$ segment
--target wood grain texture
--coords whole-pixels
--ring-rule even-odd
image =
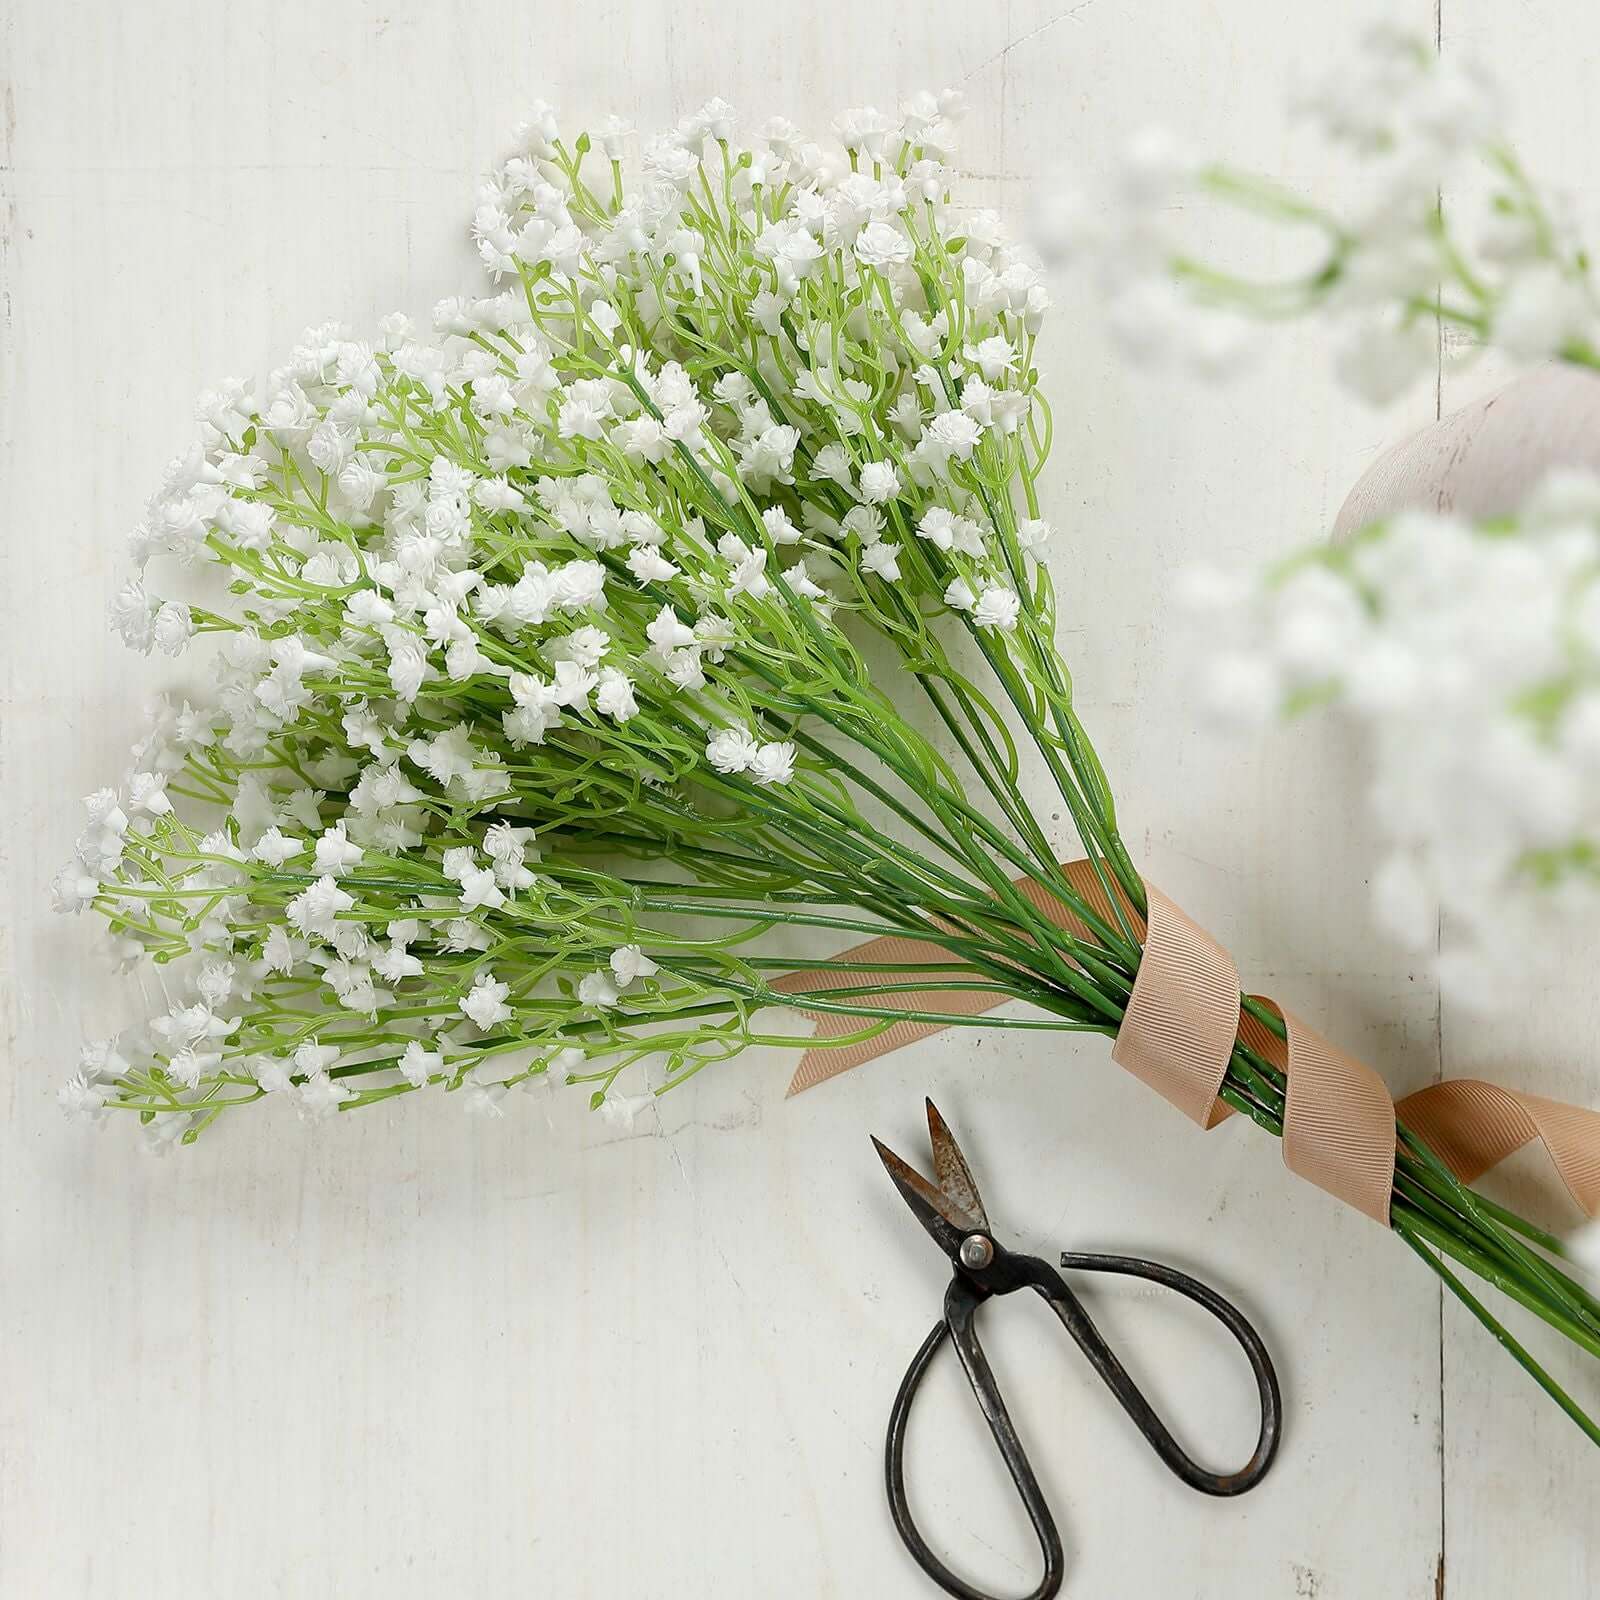
[[[1029,186],[1066,167],[1098,172],[1139,125],[1160,117],[1210,147],[1319,183],[1327,177],[1281,116],[1282,85],[1349,39],[1347,8],[1141,0],[761,6],[693,0],[517,5],[507,0],[282,0],[266,8],[16,0],[5,10],[0,595],[4,596],[0,1131],[0,1597],[559,1595],[839,1597],[922,1594],[881,1500],[882,1427],[895,1383],[938,1306],[943,1268],[880,1175],[868,1131],[910,1154],[929,1089],[971,1153],[997,1225],[1025,1246],[1141,1250],[1200,1273],[1250,1309],[1281,1358],[1288,1434],[1273,1477],[1239,1503],[1204,1502],[1164,1476],[1045,1318],[1007,1306],[983,1330],[1063,1527],[1075,1595],[1423,1600],[1434,1594],[1444,1528],[1450,1600],[1534,1591],[1558,1600],[1594,1592],[1586,1545],[1594,1468],[1571,1433],[1473,1329],[1441,1317],[1437,1291],[1399,1245],[1282,1171],[1276,1148],[1240,1120],[1204,1137],[1109,1064],[1104,1043],[957,1030],[785,1104],[789,1058],[761,1054],[700,1076],[624,1137],[566,1098],[523,1099],[503,1124],[469,1123],[451,1103],[409,1103],[312,1129],[265,1114],[164,1162],[62,1123],[52,1096],[82,1037],[135,1015],[145,1002],[88,958],[88,929],[45,910],[47,876],[72,845],[75,800],[118,769],[143,697],[162,679],[108,638],[100,616],[145,493],[189,435],[192,395],[224,373],[265,371],[308,321],[422,311],[475,272],[463,235],[474,181],[530,100],[553,99],[573,122],[618,107],[649,128],[720,92],[750,114],[822,122],[839,107],[957,81],[971,95],[971,198],[1018,214]],[[1381,445],[1434,414],[1431,394],[1375,417],[1336,392],[1319,335],[1291,330],[1247,382],[1208,400],[1123,370],[1075,289],[1055,313],[1048,379],[1059,441],[1049,489],[1066,646],[1142,865],[1231,949],[1249,986],[1279,995],[1404,1092],[1438,1074],[1441,1021],[1432,987],[1374,940],[1366,915],[1367,836],[1349,752],[1316,730],[1228,753],[1196,726],[1171,615],[1171,573],[1190,559],[1255,560],[1325,526]],[[1031,1539],[954,1364],[940,1361],[914,1421],[908,1459],[916,1514],[974,1577],[1016,1592],[1033,1582]],[[1109,1335],[1208,1455],[1248,1449],[1252,1398],[1244,1367],[1184,1308],[1109,1285],[1091,1297]],[[1579,179],[1592,142],[1584,74],[1600,29],[1578,4],[1552,9],[1541,56],[1483,3],[1448,0],[1537,88],[1537,154]],[[1535,1087],[1593,1097],[1582,1040],[1595,1004],[1576,951]],[[1514,1032],[1458,1038],[1442,1020],[1450,1068],[1505,1064]],[[1361,8],[1431,30],[1433,0]]]

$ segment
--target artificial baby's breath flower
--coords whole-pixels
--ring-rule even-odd
[[[748,768],[753,779],[759,786],[788,784],[794,775],[797,750],[793,741],[781,741],[761,744],[750,758]]]
[[[900,493],[901,485],[892,465],[885,462],[874,461],[866,464],[861,470],[859,488],[861,499],[873,505],[881,505],[893,499]]]
[[[181,603],[168,601],[160,606],[151,621],[150,637],[159,649],[170,655],[179,655],[193,635],[194,629],[189,609]]]
[[[575,1047],[567,1046],[557,1051],[545,1065],[541,1078],[544,1083],[563,1083],[584,1066],[586,1058],[583,1052]]]
[[[854,249],[856,257],[865,265],[882,269],[904,265],[912,256],[912,247],[908,238],[893,224],[883,221],[876,221],[868,224],[856,238]]]
[[[587,973],[580,981],[577,992],[580,1003],[591,1008],[602,1009],[617,1005],[620,997],[618,988],[611,974],[606,972]]]
[[[320,874],[340,877],[354,869],[362,861],[364,850],[347,838],[345,823],[341,822],[323,833],[316,842],[314,869]]]
[[[934,449],[936,459],[943,465],[951,457],[964,461],[970,458],[982,437],[982,430],[979,424],[964,412],[953,410],[942,413],[931,422],[925,437]]]
[[[621,988],[626,988],[638,978],[653,976],[659,969],[657,963],[643,953],[636,943],[614,949],[610,957],[610,965],[617,984]]]
[[[510,1019],[513,1011],[505,1002],[510,992],[508,984],[493,978],[490,974],[482,973],[477,976],[468,995],[460,1001],[460,1011],[481,1030],[487,1031]]]
[[[956,576],[947,586],[943,595],[944,603],[956,611],[970,612],[978,600],[967,580]]]
[[[609,1125],[630,1132],[641,1117],[655,1105],[655,1096],[648,1094],[634,1095],[608,1094],[598,1107],[602,1116]]]
[[[321,1120],[336,1111],[340,1105],[354,1098],[354,1092],[341,1083],[331,1079],[322,1071],[309,1076],[299,1089],[297,1104],[302,1116],[310,1120]]]
[[[280,866],[305,852],[307,847],[305,841],[286,836],[278,826],[274,825],[265,832],[250,849],[253,858],[270,866]]]
[[[978,626],[1008,631],[1015,627],[1020,610],[1020,600],[1015,592],[997,583],[985,585],[972,607],[973,620]]]
[[[868,546],[861,554],[861,569],[890,581],[897,581],[901,576],[898,562],[899,548],[895,543],[883,541]]]
[[[324,875],[290,902],[287,909],[290,919],[301,933],[326,937],[332,933],[336,916],[352,908],[355,902],[353,896],[340,889],[332,875]]]
[[[716,730],[706,742],[706,758],[718,773],[729,774],[743,772],[751,766],[759,748],[758,741],[746,730],[738,728]]]
[[[466,1084],[463,1091],[463,1107],[468,1115],[489,1120],[498,1120],[506,1114],[502,1103],[508,1091],[505,1082],[483,1083],[473,1081]]]
[[[61,1086],[57,1092],[58,1103],[67,1114],[76,1120],[94,1122],[102,1119],[109,1091],[89,1081],[81,1071],[71,1075]]]
[[[413,1040],[407,1043],[398,1063],[398,1069],[405,1080],[415,1088],[424,1088],[432,1077],[443,1070],[443,1057],[439,1052],[427,1050],[420,1042]]]

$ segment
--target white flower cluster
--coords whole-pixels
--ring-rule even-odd
[[[1041,212],[1037,232],[1041,251],[1056,261],[1084,258],[1097,269],[1107,297],[1109,324],[1126,350],[1141,360],[1184,364],[1206,376],[1224,375],[1250,350],[1251,320],[1268,322],[1318,309],[1340,323],[1336,368],[1346,385],[1371,403],[1385,403],[1437,369],[1439,320],[1530,361],[1557,356],[1600,361],[1600,301],[1586,254],[1556,200],[1537,189],[1518,164],[1502,131],[1500,97],[1487,74],[1405,31],[1380,25],[1368,33],[1359,52],[1304,96],[1301,108],[1333,144],[1356,160],[1361,178],[1350,209],[1332,210],[1265,179],[1199,160],[1190,145],[1162,129],[1146,130],[1126,151],[1117,182],[1102,196],[1059,193]],[[1202,197],[1311,235],[1315,257],[1302,275],[1267,282],[1194,255],[1178,235],[1186,198]]]
[[[1563,928],[1600,908],[1600,482],[1565,474],[1549,479],[1513,527],[1476,527],[1443,515],[1407,514],[1368,529],[1348,544],[1310,551],[1266,580],[1248,586],[1231,577],[1201,575],[1194,598],[1227,632],[1210,666],[1208,696],[1216,711],[1254,726],[1281,713],[1331,706],[1359,726],[1372,753],[1371,810],[1385,850],[1372,882],[1377,919],[1403,947],[1433,959],[1453,999],[1484,1007],[1561,942]]]
[[[137,651],[205,649],[198,690],[163,702],[122,783],[91,796],[75,857],[55,880],[58,905],[104,912],[125,956],[177,960],[191,987],[146,1029],[91,1049],[61,1098],[72,1110],[135,1109],[162,1142],[191,1135],[226,1107],[283,1094],[311,1117],[442,1082],[492,1112],[509,1082],[616,1075],[594,1062],[715,989],[638,910],[644,889],[598,876],[591,852],[649,848],[683,864],[741,828],[814,827],[807,719],[866,729],[883,716],[840,623],[890,624],[922,661],[937,659],[934,624],[963,628],[1004,656],[1031,604],[1031,553],[1050,533],[1035,505],[1034,339],[1047,303],[1037,270],[1008,245],[993,214],[958,212],[947,196],[959,95],[842,116],[836,142],[813,142],[780,118],[745,144],[720,100],[624,161],[632,136],[614,120],[600,131],[601,179],[541,106],[478,197],[471,227],[494,291],[440,302],[427,329],[396,313],[368,340],[331,324],[312,329],[259,390],[231,380],[200,399],[198,442],[173,463],[131,542],[137,572],[112,601],[112,625]]]

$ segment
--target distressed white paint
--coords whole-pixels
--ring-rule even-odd
[[[1434,1286],[1397,1243],[1285,1176],[1270,1142],[1238,1124],[1203,1139],[1109,1065],[1104,1046],[997,1032],[951,1034],[785,1105],[777,1055],[711,1071],[661,1104],[659,1126],[620,1139],[567,1100],[486,1127],[420,1102],[305,1132],[289,1118],[246,1119],[164,1164],[60,1123],[51,1095],[82,1034],[121,1019],[135,1001],[86,957],[87,931],[43,911],[44,882],[75,831],[71,802],[117,767],[141,698],[155,680],[101,631],[122,532],[187,430],[190,396],[222,373],[267,368],[306,321],[423,309],[472,271],[461,233],[475,177],[529,100],[548,96],[578,118],[620,107],[646,127],[720,92],[750,112],[819,120],[840,106],[958,80],[972,96],[973,195],[1015,212],[1028,186],[1063,165],[1099,170],[1130,131],[1157,115],[1211,147],[1324,182],[1278,111],[1285,79],[1348,38],[1347,7],[1164,3],[738,5],[701,0],[545,5],[432,0],[120,7],[14,0],[5,17],[3,435],[5,1057],[0,1084],[0,1596],[921,1594],[880,1499],[884,1408],[940,1296],[942,1268],[876,1170],[868,1130],[914,1152],[922,1091],[932,1090],[969,1144],[998,1221],[1027,1245],[1141,1249],[1199,1269],[1249,1306],[1279,1351],[1290,1417],[1282,1462],[1261,1491],[1231,1505],[1199,1500],[1157,1471],[1052,1325],[1022,1306],[998,1308],[985,1327],[1066,1535],[1076,1595],[1430,1597],[1445,1539],[1450,1600],[1592,1594],[1593,1456],[1463,1318],[1444,1316]],[[1350,483],[1396,430],[1432,415],[1432,395],[1375,418],[1335,393],[1318,337],[1291,331],[1250,381],[1206,404],[1118,368],[1079,298],[1066,294],[1052,341],[1064,629],[1084,703],[1152,875],[1227,941],[1256,986],[1281,994],[1404,1087],[1480,1060],[1592,1099],[1592,952],[1574,952],[1571,983],[1539,997],[1531,1061],[1512,1028],[1467,1035],[1368,930],[1357,779],[1321,731],[1225,758],[1196,728],[1169,633],[1171,570],[1193,556],[1251,559],[1326,525]],[[1017,1592],[1033,1581],[1029,1536],[954,1367],[941,1362],[910,1443],[917,1508],[974,1575]],[[1577,0],[1502,16],[1495,0],[1445,0],[1445,48],[1472,42],[1522,78],[1533,154],[1577,182],[1594,145],[1588,88],[1600,27]],[[1093,1305],[1195,1439],[1243,1453],[1247,1380],[1197,1322],[1162,1301],[1106,1288]],[[1398,0],[1372,10],[1433,30],[1433,0]]]

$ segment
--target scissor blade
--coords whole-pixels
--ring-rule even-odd
[[[989,1225],[982,1200],[964,1157],[952,1133],[931,1099],[925,1101],[936,1184],[939,1190],[977,1225],[988,1231]]]
[[[874,1136],[872,1141],[885,1167],[907,1205],[940,1247],[953,1259],[957,1257],[963,1236],[978,1226],[974,1218],[966,1215],[926,1179]]]

